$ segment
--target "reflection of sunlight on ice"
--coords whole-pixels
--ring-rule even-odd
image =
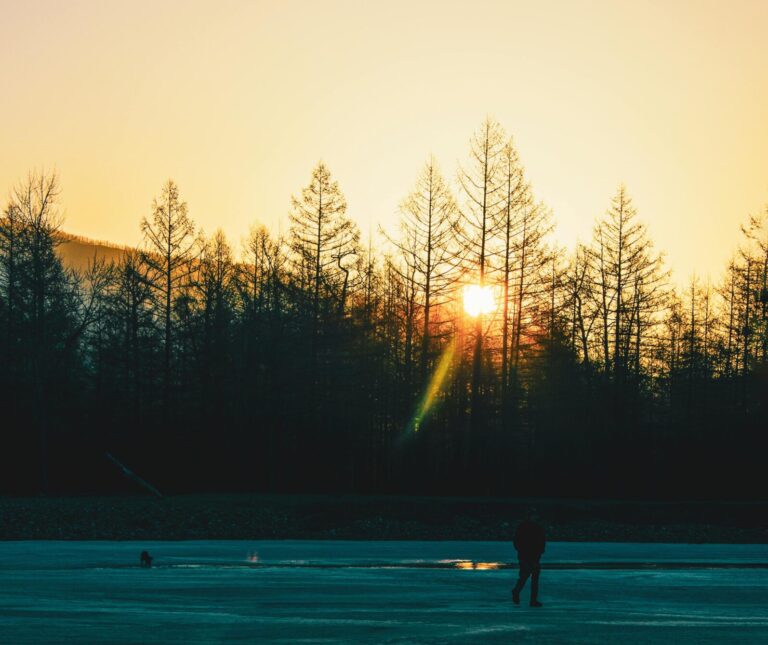
[[[495,562],[475,562],[467,560],[440,560],[440,563],[449,564],[453,564],[457,569],[466,570],[495,570],[500,569],[501,563]]]
[[[257,552],[249,552],[247,555],[247,561],[251,563],[258,563],[259,561],[259,557]]]
[[[500,563],[494,562],[476,562],[474,568],[477,570],[496,570],[500,568]]]

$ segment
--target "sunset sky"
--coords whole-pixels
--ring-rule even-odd
[[[679,281],[693,271],[716,280],[739,238],[739,224],[768,204],[768,1],[563,2],[398,1],[145,2],[0,0],[0,197],[31,168],[56,168],[61,175],[67,231],[129,245],[140,242],[139,222],[167,177],[175,178],[195,220],[208,234],[221,226],[236,248],[255,221],[285,231],[290,197],[308,182],[312,167],[322,158],[336,177],[363,232],[393,225],[398,206],[430,152],[451,180],[467,154],[469,137],[487,114],[497,118],[514,137],[536,194],[554,209],[558,240],[567,246],[589,237],[596,216],[605,210],[619,182],[625,182],[658,248],[665,251]]]

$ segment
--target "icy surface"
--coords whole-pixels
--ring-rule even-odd
[[[514,553],[509,543],[485,542],[197,541],[191,542],[0,542],[0,642],[21,645],[28,643],[326,643],[349,642],[392,643],[676,643],[768,643],[768,545],[687,545],[580,543],[550,543],[543,560],[540,610],[527,607],[528,588],[519,607],[512,604],[509,591],[516,576]],[[146,548],[156,559],[151,570],[138,568],[139,553]]]

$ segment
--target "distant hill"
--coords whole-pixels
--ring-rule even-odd
[[[85,269],[90,261],[95,257],[105,259],[109,261],[119,262],[123,256],[130,248],[102,241],[93,240],[83,237],[61,232],[60,235],[63,240],[58,247],[59,253],[66,266],[80,270]]]

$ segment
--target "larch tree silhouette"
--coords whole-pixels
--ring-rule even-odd
[[[465,201],[460,223],[457,229],[462,246],[465,250],[465,272],[469,280],[483,289],[489,280],[490,259],[494,251],[492,245],[499,231],[505,196],[504,171],[504,153],[507,137],[501,125],[488,117],[470,140],[470,161],[459,173],[459,181]],[[478,315],[475,322],[471,388],[471,431],[476,433],[484,423],[482,407],[485,381],[484,367],[484,320],[482,315]]]
[[[163,407],[165,416],[170,418],[172,380],[174,304],[177,294],[188,282],[195,268],[195,262],[199,253],[199,240],[195,233],[195,226],[188,214],[187,203],[181,200],[178,185],[169,178],[162,187],[160,197],[153,200],[151,216],[142,218],[141,227],[144,238],[143,262],[150,268],[149,283],[156,295],[157,305],[156,309],[162,320],[164,342],[163,347]]]

